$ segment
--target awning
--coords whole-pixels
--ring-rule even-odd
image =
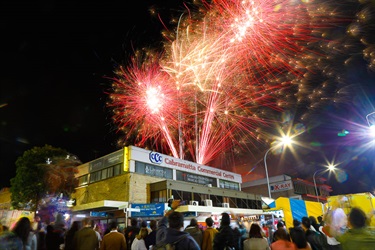
[[[243,215],[257,215],[264,214],[263,210],[261,209],[255,209],[235,208],[230,208],[218,207],[210,206],[188,205],[184,205],[179,207],[176,211],[181,212],[204,212],[212,214],[220,214],[225,212],[230,214]]]
[[[83,204],[72,207],[72,211],[75,212],[88,210],[93,211],[108,211],[119,210],[121,206],[122,207],[128,206],[128,202],[120,201],[106,200],[103,200],[94,202],[91,203]]]

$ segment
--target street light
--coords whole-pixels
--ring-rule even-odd
[[[279,141],[279,143],[277,145],[273,146],[267,150],[264,157],[264,161],[266,177],[268,190],[268,194],[269,198],[273,198],[271,196],[270,183],[268,173],[268,171],[266,159],[268,154],[271,150],[281,146],[288,145],[292,143],[292,138],[288,136],[283,136]]]
[[[369,127],[369,132],[371,137],[375,137],[375,112],[373,112],[366,115],[366,119]]]
[[[331,164],[329,164],[327,168],[328,169],[321,169],[314,172],[313,176],[313,180],[315,189],[315,193],[317,198],[317,202],[319,202],[319,197],[317,187],[316,181],[315,177],[318,172],[334,171],[335,169],[335,165]]]

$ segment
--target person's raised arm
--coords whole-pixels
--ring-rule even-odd
[[[165,242],[165,241],[167,237],[168,219],[168,217],[172,212],[178,208],[180,204],[180,200],[173,200],[172,204],[171,205],[171,209],[165,212],[165,213],[162,219],[158,222],[158,226],[156,236],[156,241],[157,245],[159,242]]]

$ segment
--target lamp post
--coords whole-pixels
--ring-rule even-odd
[[[315,177],[318,172],[324,172],[329,170],[330,171],[334,171],[335,167],[335,165],[330,164],[327,169],[321,169],[314,172],[313,176],[313,180],[315,189],[315,193],[317,198],[317,202],[319,202],[319,197],[317,187],[316,181]]]
[[[318,172],[325,171],[323,170],[318,170],[316,171],[315,171],[313,175],[313,179],[315,190],[315,194],[317,198],[317,202],[319,202],[319,199],[317,187],[315,176]]]
[[[373,113],[368,113],[370,114],[366,115],[366,119],[369,127],[375,126],[374,125],[374,121],[375,119],[373,118],[371,118],[371,116],[375,116],[375,112],[371,112]]]
[[[268,172],[267,164],[266,160],[268,152],[272,149],[274,148],[272,147],[268,149],[265,154],[264,159],[265,170],[267,183],[268,191],[268,195],[270,199],[271,197],[270,183],[269,179]]]
[[[266,159],[268,154],[271,150],[280,146],[287,145],[288,145],[293,142],[292,141],[291,137],[287,136],[284,136],[279,142],[278,144],[272,147],[267,150],[264,156],[264,161],[266,177],[268,190],[268,194],[269,198],[273,198],[271,196],[270,184],[268,172],[267,163]]]

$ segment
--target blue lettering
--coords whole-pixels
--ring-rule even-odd
[[[162,155],[156,152],[150,152],[149,157],[149,158],[152,163],[161,164],[163,160]]]

